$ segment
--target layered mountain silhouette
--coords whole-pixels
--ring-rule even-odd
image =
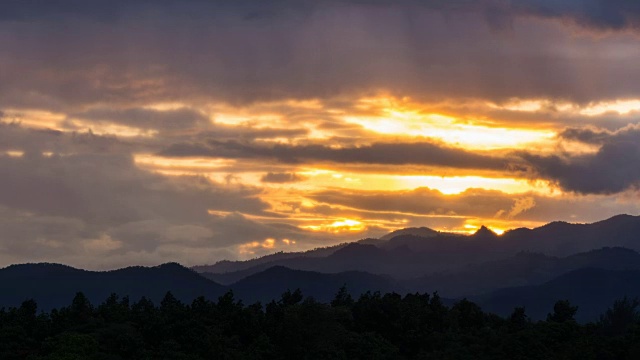
[[[441,233],[435,230],[425,227],[412,227],[410,228],[406,228],[394,231],[385,235],[379,238],[381,240],[386,241],[390,240],[395,237],[402,235],[410,235],[422,237],[432,237],[440,235]]]
[[[562,258],[548,256],[538,253],[521,252],[511,258],[468,266],[457,271],[435,273],[402,282],[404,287],[411,290],[423,292],[429,289],[437,289],[442,296],[454,298],[476,295],[501,288],[542,284],[568,272],[584,268],[596,268],[610,270],[640,270],[640,254],[632,249],[618,248],[603,248]]]
[[[528,315],[535,319],[544,318],[557,300],[567,299],[579,306],[578,319],[589,320],[605,311],[615,299],[625,296],[640,296],[640,217],[622,215],[592,224],[551,223],[536,229],[515,229],[500,236],[484,226],[471,236],[437,232],[427,228],[414,228],[392,233],[380,239],[371,239],[298,253],[279,253],[243,262],[228,261],[189,269],[174,263],[153,267],[132,267],[106,272],[80,270],[57,264],[35,264],[13,265],[0,270],[0,283],[6,291],[0,292],[0,307],[15,306],[33,297],[44,311],[66,305],[80,290],[94,303],[101,303],[112,293],[129,297],[134,301],[144,296],[158,303],[169,290],[178,299],[187,303],[201,295],[213,300],[231,290],[237,298],[246,303],[276,301],[284,291],[300,289],[303,294],[324,302],[330,301],[342,285],[355,297],[365,292],[429,293],[436,292],[448,299],[470,298],[483,306],[485,310],[507,315],[517,306],[526,306]]]
[[[279,299],[282,293],[287,290],[293,291],[298,288],[306,296],[310,296],[319,301],[330,302],[341,287],[345,286],[349,293],[356,297],[368,291],[384,293],[393,292],[406,293],[405,289],[395,280],[389,277],[374,275],[364,272],[345,272],[334,274],[327,274],[289,269],[281,266],[276,266],[243,279],[230,286],[236,296],[246,302],[251,303],[259,301],[265,303],[275,299]]]
[[[543,320],[550,311],[557,300],[569,300],[571,304],[578,306],[576,320],[582,322],[593,321],[617,300],[626,297],[631,298],[640,297],[640,270],[611,270],[592,268],[585,268],[570,272],[550,281],[540,285],[510,288],[498,290],[485,295],[473,298],[484,310],[504,316],[509,315],[515,307],[524,307],[528,316],[534,320]]]
[[[509,231],[500,236],[484,226],[472,235],[464,235],[438,232],[427,228],[413,228],[392,232],[376,242],[369,239],[354,243],[313,250],[305,253],[292,253],[286,256],[279,254],[248,261],[227,261],[208,266],[194,267],[195,271],[221,275],[209,277],[224,283],[231,283],[274,266],[283,266],[294,269],[329,273],[347,271],[364,271],[376,274],[385,274],[400,278],[411,278],[437,272],[458,270],[467,266],[495,260],[507,259],[522,251],[541,253],[550,256],[566,256],[605,247],[622,247],[640,251],[640,216],[619,215],[606,220],[590,224],[572,224],[564,222],[554,222],[535,229],[522,228]]]

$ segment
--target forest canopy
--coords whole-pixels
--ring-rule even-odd
[[[24,301],[21,306],[0,310],[0,358],[6,359],[353,359],[640,359],[640,319],[637,300],[624,298],[616,302],[596,323],[580,324],[573,319],[579,309],[563,299],[557,302],[545,321],[532,322],[528,317],[525,308],[515,308],[510,316],[504,318],[485,312],[473,302],[462,300],[448,307],[437,294],[427,294],[365,293],[355,300],[343,286],[330,303],[322,303],[304,295],[298,290],[285,292],[278,301],[245,305],[229,292],[213,302],[201,296],[189,304],[182,303],[169,292],[160,303],[156,304],[144,297],[136,302],[114,294],[95,307],[83,293],[77,293],[70,305],[47,313],[39,312],[35,300]]]

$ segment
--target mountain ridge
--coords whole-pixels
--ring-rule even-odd
[[[210,267],[194,267],[196,271],[224,274],[243,270],[248,274],[258,272],[270,266],[282,265],[292,268],[324,272],[355,270],[409,277],[435,271],[446,271],[472,264],[508,258],[522,251],[538,252],[553,256],[566,256],[608,246],[621,246],[640,251],[640,238],[634,234],[640,234],[640,216],[622,214],[589,224],[581,224],[555,221],[534,229],[520,228],[506,231],[501,236],[484,226],[473,234],[467,235],[438,232],[424,227],[429,236],[423,237],[397,231],[386,235],[397,234],[385,241],[370,242],[366,241],[342,244],[328,249],[321,255],[314,256],[312,261],[309,256],[299,256],[301,253],[289,253],[286,258],[279,259],[267,256],[242,262],[224,262],[224,268],[214,265]],[[334,254],[347,247],[352,250],[359,249],[363,252],[373,252],[370,248],[356,248],[349,244],[371,245],[387,251],[405,247],[415,254],[408,254],[406,259],[394,259],[392,252],[387,256],[377,255],[383,262],[379,264],[379,272],[374,268],[373,264],[362,264],[362,267],[333,266],[328,259]],[[356,251],[352,256],[359,256]]]

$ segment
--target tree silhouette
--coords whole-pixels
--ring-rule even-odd
[[[471,301],[462,300],[448,308],[437,294],[427,294],[365,293],[357,299],[351,298],[343,286],[329,305],[306,297],[298,290],[285,292],[279,301],[270,302],[265,308],[259,303],[245,306],[229,292],[214,302],[200,296],[190,304],[183,304],[168,292],[157,307],[145,297],[130,305],[128,297],[121,299],[114,293],[96,308],[80,292],[76,295],[69,306],[46,313],[37,314],[37,304],[32,300],[25,301],[19,308],[0,309],[0,359],[237,359],[539,359],[636,359],[640,353],[640,321],[638,300],[626,298],[616,301],[597,324],[579,324],[574,319],[577,308],[565,300],[557,302],[546,321],[532,322],[526,315],[524,308],[517,308],[505,319],[485,312]]]
[[[549,314],[547,317],[548,321],[560,323],[571,322],[575,322],[575,315],[578,309],[578,306],[572,306],[568,300],[561,300],[556,302],[554,306],[554,310],[553,314]]]

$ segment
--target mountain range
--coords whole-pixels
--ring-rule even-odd
[[[247,261],[226,261],[190,269],[174,263],[151,267],[132,267],[111,271],[87,271],[56,264],[33,264],[13,265],[0,270],[0,282],[7,291],[0,292],[0,306],[14,306],[31,297],[45,310],[67,305],[76,292],[81,291],[95,304],[102,302],[112,293],[130,297],[133,302],[144,296],[158,303],[168,290],[178,299],[187,303],[199,296],[214,299],[232,290],[236,298],[248,303],[276,301],[284,291],[300,289],[303,294],[328,303],[344,285],[355,297],[367,291],[410,293],[436,292],[452,301],[466,297],[478,303],[486,310],[503,315],[508,314],[517,306],[525,306],[530,318],[543,319],[557,300],[567,299],[579,306],[578,319],[587,321],[602,313],[618,298],[640,294],[640,226],[640,217],[620,215],[594,224],[575,224],[555,222],[533,229],[517,229],[498,235],[484,227],[471,235],[444,233],[425,228],[409,228],[394,232],[379,239],[371,239],[298,253],[278,253]]]
[[[228,284],[273,266],[283,266],[294,269],[330,273],[346,271],[364,271],[376,274],[384,274],[399,278],[417,277],[436,272],[455,271],[470,265],[509,258],[520,252],[534,252],[552,256],[566,256],[605,247],[623,247],[640,252],[640,216],[618,215],[606,220],[590,224],[574,224],[563,222],[554,222],[535,229],[520,228],[506,232],[500,236],[485,227],[481,227],[477,232],[471,235],[444,233],[424,228],[410,228],[397,231],[384,237],[376,242],[366,239],[358,242],[314,250],[303,253],[282,253],[246,261],[225,261],[214,264],[194,267],[195,272],[208,273],[209,278]]]

